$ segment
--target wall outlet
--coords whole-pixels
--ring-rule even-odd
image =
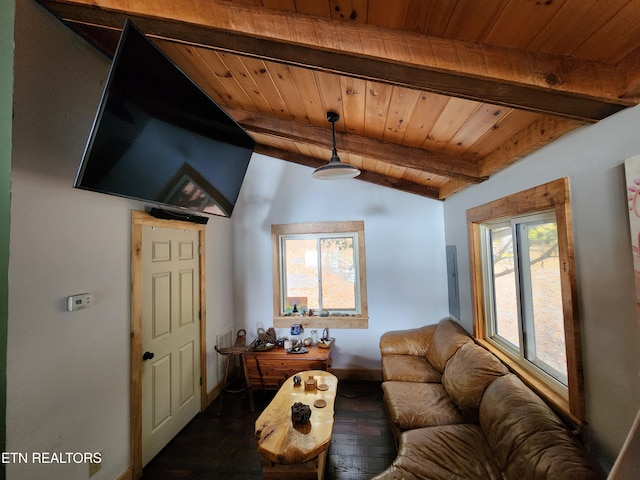
[[[95,462],[93,461],[89,462],[89,477],[91,477],[97,473],[101,468],[102,464],[102,452],[100,452],[100,456],[101,460],[100,462]]]

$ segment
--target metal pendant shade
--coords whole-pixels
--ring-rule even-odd
[[[313,178],[326,180],[343,179],[353,178],[360,175],[361,171],[353,165],[342,163],[337,155],[335,132],[335,123],[340,119],[339,114],[332,112],[327,112],[327,119],[332,125],[332,155],[329,163],[320,167],[316,168],[312,174]]]

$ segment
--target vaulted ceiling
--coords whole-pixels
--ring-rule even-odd
[[[61,20],[108,56],[113,56],[125,17],[130,19],[257,140],[256,152],[314,168],[325,164],[331,156],[331,135],[326,113],[333,110],[341,116],[336,126],[338,151],[342,162],[357,165],[363,172],[357,179],[433,198],[444,199],[463,188],[481,182],[526,155],[583,124],[593,123],[640,101],[640,0],[159,0],[37,0]]]

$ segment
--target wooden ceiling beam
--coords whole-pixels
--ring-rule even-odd
[[[469,184],[475,184],[484,181],[487,177],[479,175],[479,169],[476,162],[466,159],[442,153],[390,143],[363,136],[336,131],[336,140],[338,152],[352,153],[366,157],[377,158],[391,165],[418,170],[428,173],[458,179]],[[328,123],[326,129],[268,116],[259,113],[233,109],[225,109],[228,113],[248,131],[280,138],[290,142],[295,142],[318,146],[331,150],[331,131]],[[326,159],[321,162],[326,164]]]
[[[440,200],[444,200],[451,195],[470,186],[470,184],[456,179],[451,179],[439,188],[439,192],[440,196]]]
[[[518,160],[567,133],[583,125],[583,123],[572,120],[546,116],[535,122],[525,129],[512,136],[508,141],[486,156],[480,162],[480,171],[483,175],[490,176],[514,163]]]
[[[435,187],[422,185],[417,183],[402,179],[396,179],[374,172],[364,171],[355,179],[370,183],[395,189],[433,199],[440,199],[439,189]],[[268,145],[257,144],[254,151],[260,154],[313,168],[316,168],[326,164],[326,160],[317,159],[298,153],[280,149]]]
[[[514,135],[506,142],[482,159],[479,164],[481,174],[488,177],[511,165],[520,159],[567,133],[584,124],[573,120],[544,116],[525,129]],[[440,187],[440,199],[444,200],[449,196],[471,185],[462,179],[451,178],[445,184]]]
[[[640,46],[629,55],[617,66],[627,73],[627,83],[623,97],[626,98],[633,98],[637,100],[640,96]]]
[[[629,79],[614,66],[563,57],[450,40],[346,21],[336,22],[328,19],[210,0],[157,0],[153,2],[136,2],[134,7],[128,0],[103,0],[97,8],[92,0],[38,0],[56,15],[70,24],[98,26],[109,29],[121,28],[125,18],[129,18],[149,36],[358,78],[583,121],[594,122],[636,103],[635,99],[622,99]]]

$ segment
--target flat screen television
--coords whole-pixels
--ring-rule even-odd
[[[161,207],[175,207],[176,212],[208,214],[231,217],[255,144],[255,140],[137,28],[127,19],[114,56],[91,132],[74,183],[74,187],[143,201]]]

